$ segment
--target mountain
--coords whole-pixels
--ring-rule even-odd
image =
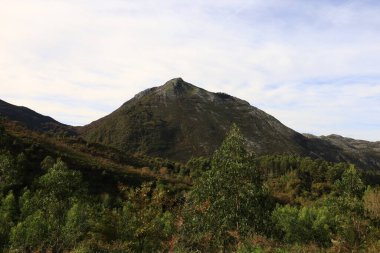
[[[348,162],[353,163],[363,168],[380,169],[380,143],[360,141],[335,136],[319,137],[301,134],[287,127],[275,118],[245,101],[227,94],[210,92],[186,82],[180,78],[175,78],[158,87],[151,88],[141,92],[112,113],[77,130],[87,141],[100,143],[111,146],[124,151],[139,153],[167,158],[184,162],[192,157],[210,155],[221,143],[231,125],[235,123],[241,130],[247,141],[249,148],[258,154],[278,154],[289,153],[325,159],[334,162]]]
[[[73,135],[76,133],[74,128],[70,126],[61,123],[52,118],[38,113],[26,107],[13,105],[2,100],[0,100],[0,118],[4,118],[13,121],[17,121],[31,130],[41,132],[45,132],[57,134]]]
[[[316,155],[324,159],[329,161],[342,162],[346,162],[356,164],[359,168],[376,169],[380,169],[380,142],[372,142],[361,140],[357,140],[340,136],[335,134],[333,135],[323,136],[319,137],[311,135],[306,135],[308,138],[308,148]]]
[[[180,78],[175,78],[160,86],[151,88],[141,92],[110,114],[83,127],[74,127],[62,124],[50,117],[42,115],[25,107],[13,105],[0,100],[0,118],[20,123],[33,131],[62,135],[76,136],[92,143],[99,143],[121,151],[127,154],[139,154],[185,162],[192,157],[211,155],[221,143],[230,127],[234,123],[240,128],[247,141],[248,148],[258,154],[294,154],[316,158],[320,158],[333,162],[349,162],[366,169],[380,169],[380,142],[371,142],[351,139],[335,135],[317,137],[312,135],[301,134],[287,127],[270,115],[242,100],[224,93],[216,93],[210,92],[186,82]]]
[[[165,157],[176,160],[185,161],[193,156],[210,155],[221,143],[231,125],[235,122],[242,131],[248,141],[248,145],[251,149],[260,154],[271,153],[288,153],[307,154],[308,150],[304,148],[306,138],[302,135],[285,126],[273,117],[242,100],[223,93],[212,93],[184,81],[180,78],[175,78],[161,86],[148,89],[140,93],[109,115],[78,129],[86,140],[106,144],[122,150],[145,153],[149,155]]]

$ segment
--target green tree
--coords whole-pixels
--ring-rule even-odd
[[[15,225],[15,221],[17,216],[17,207],[16,200],[12,191],[8,193],[8,194],[5,198],[1,199],[0,212],[0,245],[4,246],[8,245],[10,232],[12,227]],[[0,250],[1,252],[1,247]]]
[[[198,157],[196,158],[192,158],[188,161],[186,165],[186,169],[188,170],[190,175],[192,178],[196,178],[200,176],[206,171],[209,169],[210,169],[210,159],[205,157]]]
[[[51,156],[46,156],[43,161],[42,161],[40,165],[43,170],[47,171],[51,168],[53,167],[56,162]]]
[[[54,196],[61,200],[67,199],[76,195],[79,195],[84,193],[83,191],[84,189],[82,181],[82,176],[80,172],[74,170],[70,170],[64,162],[59,159],[48,171],[48,172],[39,179],[39,184],[45,193],[51,196]]]
[[[230,131],[221,146],[214,154],[211,163],[211,169],[205,173],[196,182],[187,199],[187,206],[185,216],[185,222],[183,231],[184,237],[184,243],[190,243],[192,247],[203,247],[203,250],[211,251],[224,250],[233,245],[243,237],[253,233],[260,233],[265,231],[267,219],[269,213],[268,196],[260,174],[255,165],[254,156],[245,149],[245,141],[236,125],[233,125]]]
[[[66,215],[66,219],[64,227],[63,226],[64,242],[65,248],[73,249],[73,248],[77,247],[78,243],[84,239],[90,227],[89,220],[90,217],[89,212],[89,207],[85,204],[79,203],[75,203],[68,211]]]
[[[17,187],[21,186],[23,182],[26,175],[25,161],[26,159],[24,155],[20,154],[15,158],[9,153],[2,153],[0,156],[0,191],[6,192]]]
[[[122,240],[128,242],[129,248],[132,252],[157,252],[163,249],[163,242],[168,241],[171,237],[174,231],[174,216],[169,211],[165,211],[164,208],[167,196],[164,190],[159,188],[154,189],[153,190],[151,184],[144,183],[140,188],[129,190],[127,194],[127,200],[124,204],[122,211],[122,218],[120,231]]]
[[[31,252],[35,250],[41,250],[46,249],[47,243],[47,239],[49,235],[48,231],[49,225],[45,215],[41,210],[39,210],[28,216],[26,218],[23,222],[19,222],[16,226],[12,228],[11,235],[11,242],[12,248],[27,252]]]
[[[364,196],[363,197],[363,203],[365,211],[367,216],[374,220],[379,221],[380,221],[380,187],[375,187],[377,188],[368,188],[365,192]]]
[[[327,206],[318,207],[314,206],[310,207],[306,207],[298,208],[287,205],[285,206],[279,206],[272,212],[272,218],[277,228],[282,231],[284,240],[291,243],[302,243],[315,242],[322,246],[329,246],[331,243],[331,238],[336,228],[337,223],[333,214]]]
[[[339,193],[352,197],[362,197],[363,194],[365,190],[365,186],[361,178],[359,173],[355,167],[354,165],[351,165],[343,174],[341,179],[336,181],[335,185]]]
[[[83,201],[86,191],[83,185],[81,173],[78,171],[71,170],[59,159],[44,175],[39,178],[36,185],[39,188],[33,192],[29,190],[25,190],[20,198],[19,202],[21,214],[19,223],[12,231],[11,241],[13,249],[23,250],[28,249],[33,250],[48,249],[54,252],[61,252],[65,247],[74,246],[77,241],[83,236],[82,231],[87,227],[85,223],[79,224],[83,219],[82,215],[78,209],[77,204]],[[73,233],[69,238],[68,233]],[[72,231],[75,227],[77,231]]]

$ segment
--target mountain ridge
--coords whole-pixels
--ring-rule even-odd
[[[40,114],[35,111],[24,106],[17,106],[4,101],[0,99],[0,116],[14,121],[20,122],[30,129],[35,131],[48,132],[57,134],[58,133],[70,135],[74,135],[75,131],[73,127],[59,122],[51,117]]]
[[[124,152],[156,156],[184,162],[192,157],[201,156],[210,156],[223,140],[225,135],[232,124],[237,124],[247,140],[248,148],[258,154],[281,154],[286,153],[325,159],[334,162],[348,162],[356,164],[361,168],[380,169],[380,142],[372,142],[343,137],[335,134],[326,136],[316,136],[309,134],[301,134],[289,128],[272,116],[243,100],[227,94],[218,92],[210,92],[187,82],[180,78],[173,78],[162,85],[150,88],[140,92],[111,113],[82,127],[74,127],[63,124],[50,117],[42,115],[28,108],[16,106],[0,100],[0,116],[22,123],[32,130],[54,134],[75,135],[89,142],[98,143],[115,148]]]
[[[248,143],[257,153],[264,153],[269,150],[284,153],[288,151],[305,154],[308,152],[302,147],[303,136],[287,127],[276,119],[257,108],[250,105],[247,101],[222,93],[213,93],[188,83],[179,78],[168,80],[164,85],[148,89],[138,94],[112,113],[90,124],[78,129],[86,140],[110,145],[125,150],[124,144],[129,143],[128,147],[138,152],[145,152],[151,155],[165,156],[177,160],[186,160],[195,155],[210,155],[222,141],[230,126],[235,122],[240,127],[247,137]],[[254,137],[259,138],[263,134],[268,135],[267,141],[262,142],[252,141]],[[147,136],[143,134],[159,130],[159,136]],[[271,149],[273,143],[279,143],[276,149]],[[147,142],[151,142],[159,147],[153,147]],[[139,139],[132,139],[135,136],[143,136]],[[263,132],[263,129],[271,129],[272,131]],[[170,147],[164,144],[169,141]],[[172,145],[177,147],[171,150]],[[119,136],[115,133],[120,132]]]

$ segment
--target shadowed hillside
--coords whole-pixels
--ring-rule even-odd
[[[73,127],[63,124],[59,122],[48,116],[42,115],[26,107],[22,106],[16,106],[8,103],[4,101],[0,100],[0,116],[8,119],[22,123],[25,126],[32,130],[43,132],[67,134],[71,135],[75,134]]]

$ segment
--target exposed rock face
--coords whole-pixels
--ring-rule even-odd
[[[246,101],[221,93],[212,93],[188,83],[179,78],[175,78],[161,86],[149,89],[137,94],[134,98],[122,105],[119,109],[107,116],[78,130],[87,140],[107,144],[126,151],[141,152],[151,155],[166,157],[177,160],[187,160],[193,156],[210,155],[220,145],[231,125],[235,123],[239,126],[247,139],[249,147],[256,152],[261,154],[268,153],[290,153],[307,154],[308,151],[304,148],[305,137],[283,125],[276,119],[262,111],[252,106]]]

